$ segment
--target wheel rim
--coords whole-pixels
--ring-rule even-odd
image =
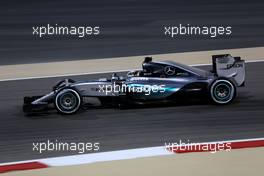
[[[79,109],[81,101],[80,98],[79,94],[74,90],[70,89],[65,89],[58,93],[55,100],[56,106],[59,111],[63,113],[70,114],[75,112]]]
[[[223,104],[230,102],[233,98],[234,94],[234,86],[229,81],[225,80],[218,80],[212,85],[212,89],[211,92],[213,100],[218,103]]]
[[[76,96],[75,96],[71,93],[66,93],[62,95],[59,98],[60,104],[62,108],[67,110],[71,110],[75,108],[77,104],[77,100]]]
[[[223,100],[227,99],[230,95],[231,91],[230,91],[231,89],[229,85],[223,84],[220,84],[216,85],[214,93],[217,99]]]

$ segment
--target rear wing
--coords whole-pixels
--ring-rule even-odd
[[[213,73],[215,73],[217,77],[233,78],[233,79],[237,85],[238,86],[244,86],[245,80],[245,62],[243,59],[242,61],[240,57],[233,57],[229,54],[224,54],[220,55],[213,55],[212,57],[213,69]]]

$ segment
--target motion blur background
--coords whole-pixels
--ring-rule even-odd
[[[30,0],[1,0],[0,5],[0,65],[17,64],[86,59],[108,58],[122,56],[149,55],[154,54],[217,49],[223,49],[264,46],[264,1],[226,0],[205,0],[201,1],[193,0],[100,0],[93,1],[87,0],[46,0],[42,1]],[[109,151],[143,147],[160,146],[169,141],[189,140],[193,142],[200,142],[263,137],[264,122],[263,113],[264,96],[263,92],[264,62],[246,64],[247,73],[246,78],[246,87],[239,90],[239,95],[235,102],[229,106],[197,105],[141,108],[124,110],[114,109],[89,109],[69,117],[61,116],[55,112],[45,113],[38,116],[28,117],[22,112],[23,96],[42,95],[50,91],[52,86],[63,77],[4,81],[0,81],[0,162],[6,162],[67,155],[77,153],[61,152],[50,152],[40,155],[36,152],[32,152],[32,143],[56,139],[71,142],[100,142],[101,146],[100,151]],[[177,25],[181,23],[196,26],[227,25],[232,27],[232,35],[213,38],[201,36],[184,36],[171,39],[163,34],[163,25]],[[53,36],[40,38],[32,34],[32,27],[37,26],[49,24],[87,26],[101,26],[101,36],[83,38],[64,36]],[[70,77],[77,80],[90,80],[111,76],[111,74],[95,74]],[[98,65],[98,70],[103,70],[104,65]],[[212,66],[206,66],[202,69],[210,70]],[[33,70],[31,74],[35,74],[40,70]],[[17,69],[6,72],[15,72]],[[264,59],[262,58],[249,58],[253,59]]]
[[[176,0],[98,0],[94,1],[80,0],[76,1],[68,0],[46,0],[42,1],[28,0],[8,0],[0,2],[0,65],[10,64],[82,59],[152,54],[166,53],[199,50],[204,50],[247,47],[263,46],[264,42],[264,35],[263,31],[264,23],[264,1],[258,0],[205,0],[201,1],[191,0],[180,1]],[[64,36],[52,36],[41,38],[32,35],[32,27],[45,25],[50,24],[84,26],[101,26],[101,35],[96,37],[89,37],[83,38]],[[184,36],[171,39],[164,35],[163,25],[176,25],[180,24],[190,24],[194,26],[232,26],[232,35],[213,38],[202,36]]]

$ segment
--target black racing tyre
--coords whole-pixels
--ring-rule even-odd
[[[210,89],[210,97],[213,102],[213,103],[218,104],[222,104],[222,105],[231,103],[234,99],[236,96],[236,88],[234,84],[230,81],[226,79],[217,79],[219,80],[214,81],[211,86]]]
[[[54,103],[56,108],[59,113],[64,114],[71,114],[76,113],[79,109],[81,105],[81,98],[79,94],[76,90],[69,88],[65,88],[57,93],[55,98],[55,102]]]

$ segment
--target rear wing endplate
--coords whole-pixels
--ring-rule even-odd
[[[243,60],[239,57],[233,57],[229,54],[223,54],[221,55],[213,55],[212,57],[213,69],[213,73],[215,73],[217,77],[233,78],[236,84],[236,86],[243,86],[245,82],[245,61]]]

